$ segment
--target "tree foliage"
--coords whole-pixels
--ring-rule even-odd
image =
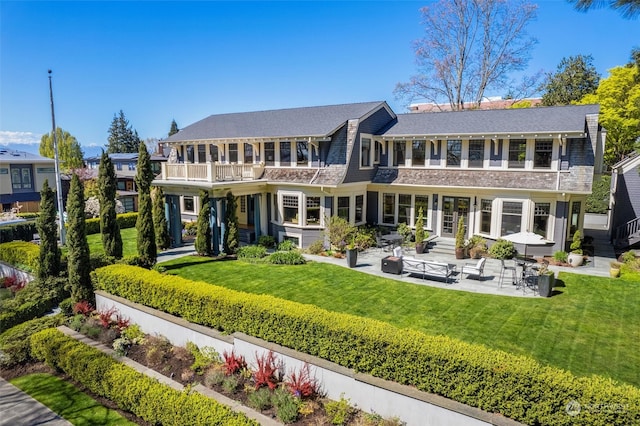
[[[56,131],[56,141],[58,148],[58,157],[61,169],[65,171],[83,167],[83,152],[79,143],[76,138],[66,131],[57,126]],[[53,132],[49,132],[41,137],[39,149],[40,155],[49,158],[55,158],[54,151]]]
[[[591,194],[587,196],[585,210],[587,213],[606,214],[609,206],[610,196],[611,175],[603,175],[594,180]]]
[[[135,179],[138,192],[138,216],[136,224],[137,234],[137,251],[139,259],[142,265],[149,267],[153,266],[157,259],[157,248],[155,238],[155,233],[153,219],[152,204],[150,192],[151,188],[151,183],[154,177],[151,167],[150,156],[144,143],[139,144],[137,168],[137,173]]]
[[[435,103],[448,102],[452,110],[462,109],[465,102],[473,102],[479,106],[487,89],[503,89],[513,83],[507,79],[511,72],[526,68],[535,39],[527,35],[525,26],[536,17],[536,6],[521,0],[471,0],[467,1],[451,0],[439,0],[421,9],[426,36],[414,42],[418,74],[407,83],[397,84],[395,91],[397,96],[411,100],[422,99]]]
[[[196,238],[195,243],[195,249],[198,254],[202,256],[211,256],[212,254],[211,234],[210,221],[210,200],[208,191],[201,190],[200,193],[200,209],[198,217]]]
[[[118,223],[116,219],[116,204],[117,180],[113,164],[108,154],[103,151],[99,165],[98,182],[98,197],[100,205],[100,228],[103,248],[106,255],[120,259],[123,254],[123,244]]]
[[[168,135],[169,137],[173,135],[174,134],[178,133],[179,130],[176,122],[174,118],[171,123],[170,128]]]
[[[58,245],[58,235],[56,217],[55,194],[48,184],[48,180],[45,179],[41,192],[40,213],[36,221],[36,225],[40,236],[39,261],[38,278],[44,279],[58,276],[60,271],[60,260],[61,254]]]
[[[94,297],[90,276],[90,255],[88,243],[86,238],[85,205],[83,190],[83,185],[78,176],[73,173],[67,200],[67,244],[68,250],[67,254],[68,276],[72,299],[76,302],[83,300],[92,301]]]
[[[543,92],[542,99],[542,104],[546,106],[559,105],[568,105],[574,102],[580,101],[586,95],[595,93],[598,87],[600,76],[593,64],[593,57],[590,55],[577,55],[563,58],[557,68],[556,73],[548,73],[541,88]]]
[[[153,209],[153,219],[155,230],[156,245],[158,250],[164,250],[170,247],[170,237],[165,212],[165,199],[163,191],[161,187],[155,187],[152,193]]]
[[[622,13],[623,17],[628,18],[632,18],[640,14],[640,0],[568,0],[574,3],[576,10],[586,11],[592,8],[604,7],[607,6]]]
[[[115,114],[109,130],[107,153],[134,153],[138,151],[141,140],[138,135],[137,131],[133,130],[132,129],[122,110],[121,109],[118,115]]]
[[[226,196],[226,203],[225,218],[226,232],[224,233],[223,244],[223,251],[228,255],[235,254],[239,246],[239,234],[238,221],[236,212],[237,206],[236,197],[229,191]]]

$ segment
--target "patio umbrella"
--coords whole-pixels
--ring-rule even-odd
[[[526,259],[527,245],[545,245],[553,242],[545,239],[540,235],[532,232],[526,231],[523,231],[515,233],[506,235],[501,237],[502,239],[510,241],[516,244],[520,244],[524,245],[524,256]]]

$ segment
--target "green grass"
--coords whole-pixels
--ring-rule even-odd
[[[136,228],[127,228],[125,229],[121,229],[121,236],[123,243],[123,256],[132,256],[137,254],[137,232]],[[103,254],[104,250],[102,244],[102,236],[99,232],[95,234],[91,234],[87,236],[90,252],[92,254]],[[65,245],[62,250],[65,255],[67,249]]]
[[[116,411],[106,408],[68,382],[46,373],[37,373],[13,379],[11,383],[31,396],[74,425],[136,425],[122,416]]]
[[[640,282],[565,273],[561,273],[557,284],[563,285],[552,298],[520,298],[479,294],[412,284],[376,276],[329,264],[313,263],[297,266],[250,264],[239,261],[219,261],[193,256],[162,263],[169,272],[185,277],[255,294],[267,294],[289,300],[315,305],[328,310],[377,319],[400,327],[416,329],[434,335],[445,335],[517,354],[529,355],[544,364],[554,365],[580,375],[598,374],[639,386],[640,344]]]

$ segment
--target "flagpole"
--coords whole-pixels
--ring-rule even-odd
[[[64,246],[65,242],[64,208],[62,194],[59,163],[55,120],[53,95],[52,90],[52,71],[48,70],[49,77],[50,100],[51,106],[52,128],[54,154],[55,170],[56,181],[57,201],[59,216],[59,228],[60,244]]]

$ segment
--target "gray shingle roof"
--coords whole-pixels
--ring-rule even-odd
[[[483,135],[512,133],[581,132],[585,131],[585,115],[599,113],[599,105],[574,106],[542,107],[519,109],[485,110],[472,110],[457,112],[420,113],[399,114],[396,121],[379,134],[387,136],[436,135],[449,135],[454,137],[458,135]]]
[[[314,136],[323,137],[329,135],[350,119],[362,118],[385,103],[380,101],[372,102],[299,108],[213,115],[188,126],[165,140],[167,142],[246,138],[270,138],[300,136]]]

